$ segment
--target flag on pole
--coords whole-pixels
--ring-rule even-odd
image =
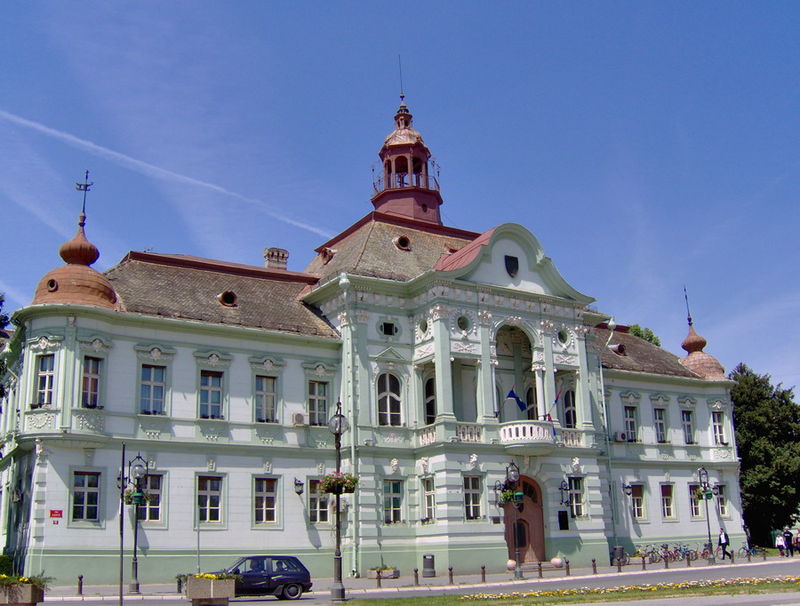
[[[517,404],[520,410],[524,412],[527,408],[526,402],[523,402],[515,392],[513,386],[512,389],[507,393],[507,399],[513,399]]]

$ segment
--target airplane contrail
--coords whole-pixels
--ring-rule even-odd
[[[26,119],[0,109],[0,117],[16,125],[31,129],[117,163],[138,172],[149,176],[178,182],[200,187],[247,202],[258,207],[268,215],[280,221],[329,239],[332,234],[318,227],[293,219],[270,208],[266,202],[237,193],[220,186],[167,170],[104,147],[62,131],[57,130],[37,122]]]

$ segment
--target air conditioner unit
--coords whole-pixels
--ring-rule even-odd
[[[616,442],[625,442],[629,441],[627,432],[623,431],[618,431],[613,433],[613,440]]]
[[[304,413],[294,413],[292,416],[292,421],[295,426],[300,426],[307,425],[306,417]]]

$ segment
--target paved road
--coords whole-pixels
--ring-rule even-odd
[[[573,587],[601,587],[743,577],[763,577],[783,575],[800,576],[800,558],[792,559],[773,558],[765,561],[732,565],[694,566],[688,569],[685,565],[675,564],[669,569],[658,567],[642,572],[629,565],[621,574],[612,568],[604,568],[595,576],[590,569],[574,569],[571,577],[565,577],[563,571],[547,571],[544,579],[512,580],[509,574],[487,574],[487,583],[481,583],[478,575],[455,576],[455,585],[447,585],[447,574],[431,579],[419,579],[427,584],[415,587],[411,577],[383,581],[381,590],[376,588],[376,581],[365,579],[345,579],[348,598],[371,598],[422,597],[428,595],[508,592],[541,589],[561,589]],[[800,604],[800,592],[793,594],[772,594],[768,596],[723,596],[719,598],[656,600],[647,602],[648,606],[688,606],[693,605],[752,604],[767,605]],[[140,596],[125,596],[124,600],[134,606],[186,606],[186,600],[175,592],[175,585],[143,585]],[[59,587],[49,591],[45,601],[102,601],[110,604],[118,600],[117,588],[112,586],[86,586],[83,597],[75,596],[75,587]],[[315,579],[315,591],[303,596],[301,602],[305,605],[330,603],[329,590],[331,579]],[[272,597],[262,598],[239,598],[232,602],[233,606],[262,606],[275,601]]]

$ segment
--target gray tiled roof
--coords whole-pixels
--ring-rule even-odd
[[[181,255],[165,255],[132,252],[106,274],[121,301],[123,311],[175,318],[181,318],[213,323],[251,327],[338,339],[338,334],[317,311],[299,300],[299,295],[315,279],[304,274],[222,262]],[[217,296],[226,290],[236,294],[236,306],[226,307],[217,300]]]
[[[431,224],[427,226],[419,223],[373,213],[342,237],[338,237],[324,245],[318,251],[325,247],[332,249],[336,252],[328,263],[324,264],[322,255],[316,256],[305,270],[309,273],[319,276],[322,281],[341,272],[400,281],[408,281],[433,268],[440,257],[461,248],[480,234]],[[410,250],[401,250],[393,242],[402,235],[408,238]]]
[[[702,378],[683,366],[677,356],[640,338],[625,332],[615,331],[610,345],[620,344],[624,345],[624,354],[620,355],[607,348],[602,353],[601,360],[604,368],[691,378]],[[593,328],[598,343],[605,344],[610,332],[604,328]]]

